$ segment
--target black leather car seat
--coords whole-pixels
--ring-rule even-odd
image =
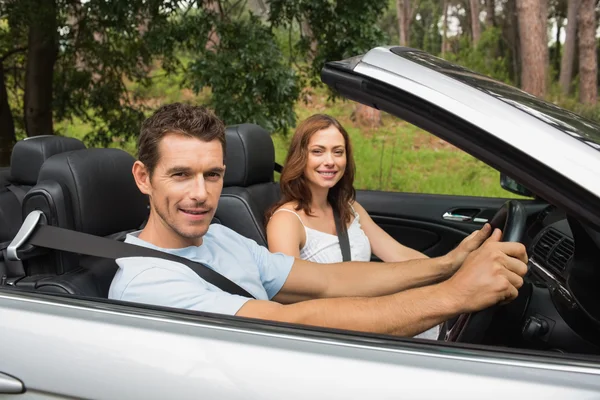
[[[0,242],[10,241],[16,234],[23,221],[21,211],[21,200],[8,188],[26,193],[37,182],[39,173],[43,163],[50,157],[56,154],[72,150],[84,149],[85,145],[77,139],[57,136],[37,136],[22,140],[16,143],[12,152],[10,169],[4,185],[0,188]]]
[[[267,247],[265,225],[265,212],[278,201],[280,191],[278,183],[274,182],[274,175],[275,153],[273,143],[269,133],[260,126],[253,124],[241,124],[227,127],[226,132],[226,170],[224,178],[224,186],[215,217],[224,225],[242,235],[255,241],[260,245]]]
[[[139,229],[148,216],[148,198],[138,190],[131,172],[134,159],[130,154],[118,149],[86,149],[53,156],[45,162],[40,171],[38,184],[27,193],[23,203],[24,216],[35,209],[43,211],[50,224],[98,236],[107,236]],[[107,297],[110,284],[117,268],[114,260],[89,257],[82,257],[69,253],[54,251],[46,255],[34,257],[24,262],[29,276],[18,282],[16,286],[27,287],[42,291],[66,293],[94,297]],[[45,278],[42,274],[52,274]]]

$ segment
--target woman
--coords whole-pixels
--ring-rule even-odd
[[[382,260],[388,262],[428,257],[423,254],[400,244],[376,224],[361,205],[355,201],[355,190],[353,186],[355,166],[348,134],[336,119],[327,115],[317,114],[308,118],[299,125],[292,139],[287,158],[280,180],[282,198],[267,214],[267,234],[269,250],[273,252],[280,252],[311,261],[322,263],[340,262],[343,260],[334,220],[334,208],[339,209],[340,220],[346,224],[351,252],[351,260],[356,261],[369,261],[372,253]]]

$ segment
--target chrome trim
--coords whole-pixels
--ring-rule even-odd
[[[488,222],[488,219],[484,218],[474,218],[473,221],[475,223],[480,223],[484,224]]]
[[[446,220],[462,222],[466,222],[471,221],[472,217],[464,215],[457,214],[453,214],[453,213],[448,211],[443,214],[442,218]]]
[[[7,248],[7,259],[13,261],[18,261],[20,260],[17,253],[19,248],[27,241],[37,226],[39,222],[46,223],[46,218],[42,211],[38,210],[34,210],[28,214],[20,228],[18,232],[13,239]]]
[[[18,394],[24,392],[24,387],[21,381],[11,376],[5,374],[0,372],[0,394]]]
[[[533,258],[529,258],[529,263],[539,271],[543,273],[544,275],[543,279],[550,281],[561,294],[571,305],[576,304],[574,300],[568,289],[549,271]]]
[[[438,352],[422,350],[390,348],[374,344],[369,346],[365,345],[345,342],[335,339],[309,338],[290,334],[263,332],[250,329],[233,328],[200,322],[190,322],[162,317],[134,314],[126,312],[92,308],[36,299],[31,299],[4,293],[0,293],[0,298],[10,299],[24,302],[42,304],[71,309],[75,309],[104,314],[129,317],[151,321],[165,322],[185,326],[192,326],[229,332],[234,332],[255,335],[272,338],[296,340],[311,343],[340,346],[366,350],[382,351],[415,356],[433,357],[439,359],[446,359],[515,367],[519,367],[566,372],[580,373],[600,376],[600,364],[596,366],[577,366],[560,364],[553,360],[553,364],[536,361],[514,360],[500,357],[494,358],[474,355],[466,356],[446,353],[442,350]]]

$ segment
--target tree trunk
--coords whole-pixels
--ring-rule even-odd
[[[480,39],[481,33],[481,26],[479,16],[480,12],[479,5],[479,0],[470,0],[471,19],[472,31],[473,46],[476,46]]]
[[[496,25],[495,12],[495,0],[486,0],[486,23],[487,27],[495,27]]]
[[[547,9],[547,0],[517,0],[517,6],[521,44],[521,88],[533,95],[540,97],[544,97],[546,93],[547,73],[548,49],[547,19],[540,18],[544,9]],[[542,3],[546,3],[546,7],[543,7]]]
[[[12,149],[16,141],[15,134],[14,122],[11,110],[8,101],[8,96],[5,83],[5,79],[3,66],[0,64],[0,167],[9,165]]]
[[[24,111],[25,128],[28,136],[47,135],[53,134],[52,108],[53,90],[53,79],[54,67],[57,56],[57,13],[55,1],[38,0],[34,11],[35,17],[31,18],[29,27],[28,48],[25,80]]]
[[[380,111],[362,104],[357,104],[353,114],[352,118],[355,123],[360,126],[364,126],[372,128],[376,128],[382,124],[381,115]]]
[[[552,63],[554,70],[558,74],[560,70],[560,66],[561,42],[560,38],[561,38],[562,31],[564,20],[560,15],[555,15],[556,23],[555,49],[553,58]],[[554,75],[551,79],[552,80],[554,79]]]
[[[313,61],[317,53],[318,42],[315,38],[311,27],[306,19],[302,19],[301,28],[302,34],[308,38],[310,42],[310,46],[308,54],[308,61],[311,62]]]
[[[597,63],[595,33],[596,32],[595,9],[595,0],[582,0],[579,10],[579,71],[580,93],[580,101],[585,104],[595,105],[597,101]]]
[[[544,53],[545,60],[544,67],[545,65],[545,70],[544,74],[546,81],[545,87],[548,88],[550,84],[549,74],[550,68],[549,40],[548,20],[549,18],[549,0],[544,0],[539,2],[540,6],[540,20],[543,25],[543,41],[544,45],[542,50]]]
[[[448,12],[449,4],[448,0],[444,0],[443,5],[443,14],[442,41],[441,52],[442,58],[444,57],[447,51],[449,51],[448,47],[447,29],[448,31]]]
[[[206,49],[210,50],[214,50],[220,43],[220,37],[217,31],[215,26],[213,26],[209,34],[209,37],[206,45]],[[221,10],[218,1],[214,0],[209,0],[202,3],[203,5],[202,7],[210,13],[221,16]]]
[[[410,46],[410,25],[412,17],[411,7],[410,0],[396,0],[397,16],[398,20],[399,36],[399,40],[400,46]]]
[[[510,47],[512,71],[512,75],[515,85],[520,86],[521,82],[521,72],[520,53],[521,55],[520,41],[519,22],[516,7],[516,0],[507,0],[506,5],[506,18],[507,22],[505,25],[507,41],[508,41]]]
[[[559,80],[562,94],[567,96],[571,91],[571,83],[573,75],[573,64],[575,56],[575,50],[576,44],[578,12],[581,1],[579,0],[570,0],[568,4],[567,19],[566,35],[563,50],[560,72],[560,76]]]

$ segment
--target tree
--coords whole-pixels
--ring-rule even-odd
[[[448,16],[449,0],[444,0],[443,4],[443,8],[442,31],[442,41],[441,56],[444,57],[447,51],[448,53],[449,50],[449,46],[447,34],[448,28]]]
[[[352,56],[363,53],[372,47],[383,42],[383,35],[377,24],[387,5],[387,0],[372,0],[368,2],[360,0],[299,0],[292,2],[285,0],[270,0],[270,7],[271,11],[270,20],[274,27],[284,26],[291,30],[298,21],[305,21],[310,27],[313,37],[303,37],[296,47],[299,56],[304,60],[308,59],[307,55],[311,50],[311,41],[317,41],[316,50],[308,68],[299,65],[300,71],[313,86],[321,85],[319,77],[322,67],[326,61],[339,60]],[[353,114],[355,121],[370,126],[376,126],[381,123],[381,116],[379,110],[358,104]]]
[[[520,58],[521,52],[521,43],[519,27],[519,19],[517,11],[517,0],[506,0],[505,7],[503,29],[503,35],[507,43],[509,51],[508,52],[511,64],[511,76],[513,83],[517,86],[521,86],[521,62]]]
[[[398,20],[399,36],[399,40],[400,46],[410,46],[410,27],[413,16],[414,16],[413,12],[414,8],[411,4],[411,0],[396,0],[397,16]]]
[[[549,15],[554,19],[554,26],[556,27],[555,34],[554,43],[551,44],[549,54],[550,52],[551,63],[553,75],[549,78],[553,80],[558,77],[560,73],[562,53],[562,39],[564,24],[567,18],[567,2],[564,0],[550,0],[549,5],[550,11]]]
[[[495,10],[496,7],[495,0],[486,0],[485,4],[486,6],[486,23],[487,27],[495,27],[496,25]]]
[[[562,95],[568,95],[571,90],[571,83],[573,75],[573,64],[575,56],[575,52],[577,32],[577,25],[579,9],[581,0],[570,0],[568,3],[566,35],[561,62],[560,75],[559,79]]]
[[[440,21],[443,21],[443,4],[436,0],[422,0],[415,4],[416,8],[412,11],[415,15],[414,19],[411,24],[411,47],[419,48],[433,54],[437,54],[441,52],[443,38],[440,32]]]
[[[299,96],[302,79],[317,82],[322,62],[354,55],[384,41],[375,23],[387,3],[382,0],[366,3],[359,1],[334,2],[326,0],[291,2],[276,1],[252,3],[270,23],[252,14],[243,2],[234,0],[5,0],[0,2],[0,164],[7,165],[17,136],[59,133],[54,130],[59,122],[77,119],[91,127],[85,139],[91,145],[106,145],[116,140],[123,141],[136,136],[141,122],[151,107],[136,94],[153,84],[153,74],[158,68],[183,86],[199,91],[210,87],[210,104],[226,123],[255,122],[272,131],[285,131],[295,123],[294,105]],[[304,39],[295,47],[309,50],[313,44],[314,60],[296,69],[284,58],[273,29],[276,25],[297,23],[306,19],[315,41]],[[291,20],[283,9],[296,12]]]
[[[579,65],[580,101],[585,104],[595,105],[597,101],[597,67],[596,44],[595,35],[596,31],[595,4],[595,0],[582,0],[579,10]]]
[[[270,132],[285,131],[295,124],[296,118],[294,111],[294,105],[299,95],[299,80],[294,70],[288,66],[269,28],[261,22],[258,17],[250,15],[246,18],[233,20],[226,17],[226,9],[222,15],[215,15],[214,28],[219,40],[209,50],[201,44],[186,47],[197,56],[188,66],[187,79],[197,93],[206,87],[211,88],[211,97],[209,103],[214,109],[217,115],[227,124],[250,122],[258,124]]]
[[[92,0],[83,3],[77,0],[6,0],[0,4],[0,20],[4,29],[0,30],[1,66],[4,79],[0,79],[1,115],[3,129],[0,133],[1,154],[0,165],[7,165],[16,133],[29,135],[53,134],[55,121],[78,118],[91,124],[100,141],[106,143],[112,135],[131,136],[138,131],[143,112],[128,98],[124,80],[142,80],[146,78],[153,58],[152,42],[141,39],[146,33],[151,34],[166,23],[169,16],[179,8],[170,8],[171,3],[154,0],[139,0],[112,2]],[[150,21],[148,32],[141,32],[138,28]]]
[[[480,39],[481,33],[481,25],[479,17],[480,13],[479,4],[479,0],[470,0],[471,19],[472,31],[472,35],[473,45],[476,46]]]
[[[517,0],[517,6],[521,44],[521,85],[522,89],[536,96],[541,97],[545,96],[547,84],[548,46],[547,21],[547,0]]]
[[[53,118],[52,113],[53,73],[58,51],[57,12],[55,0],[30,0],[31,5],[37,12],[30,14],[27,58],[25,77],[24,106],[24,117],[25,128],[29,136],[44,135],[53,135]]]

